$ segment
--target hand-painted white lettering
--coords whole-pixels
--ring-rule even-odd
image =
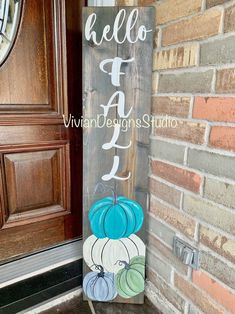
[[[133,108],[131,106],[131,108],[127,114],[125,114],[125,95],[122,91],[118,91],[114,93],[110,98],[107,105],[106,106],[102,104],[100,105],[104,110],[104,116],[107,117],[108,113],[110,108],[117,107],[118,109],[118,114],[121,118],[125,118],[129,117],[130,114]],[[113,102],[117,96],[118,100],[117,103],[113,103]]]
[[[118,156],[114,156],[113,166],[110,173],[103,176],[102,175],[102,180],[105,181],[111,181],[109,180],[114,179],[122,181],[128,180],[131,176],[131,172],[130,171],[127,177],[122,177],[116,176],[116,174],[118,170],[120,159],[120,157]]]
[[[125,60],[119,57],[115,57],[114,59],[107,59],[103,60],[100,64],[100,70],[104,72],[104,73],[108,73],[111,77],[111,82],[113,86],[120,87],[120,76],[126,74],[123,72],[121,72],[121,69],[122,63],[129,63],[134,61],[134,58],[129,59]],[[108,72],[108,71],[104,69],[104,66],[109,63],[112,63],[112,68],[111,72]]]
[[[121,126],[120,124],[116,124],[115,123],[113,136],[110,142],[108,143],[103,144],[102,148],[105,150],[108,150],[113,148],[126,149],[130,148],[132,144],[131,140],[129,144],[130,145],[124,146],[123,146],[116,144],[120,134]]]
[[[110,25],[104,26],[102,34],[100,40],[97,39],[97,34],[95,30],[94,30],[97,18],[96,13],[90,14],[86,22],[85,29],[85,37],[88,41],[92,40],[94,44],[99,46],[105,41],[111,42],[114,39],[116,43],[121,44],[125,42],[126,40],[130,43],[135,43],[139,41],[144,41],[146,38],[148,33],[153,31],[152,29],[148,29],[143,25],[140,26],[135,36],[132,31],[135,27],[137,23],[139,15],[138,8],[132,10],[127,19],[124,36],[120,40],[120,32],[126,19],[127,14],[125,9],[121,9],[116,16],[112,31]]]

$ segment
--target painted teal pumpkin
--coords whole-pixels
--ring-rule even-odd
[[[115,289],[114,274],[112,273],[105,273],[102,266],[96,266],[100,271],[99,273],[95,272],[90,272],[84,277],[83,284],[83,290],[86,296],[91,300],[104,302],[106,301],[110,301],[116,298],[117,294],[116,287]]]
[[[129,264],[127,262],[123,261],[119,261],[120,266],[122,263],[125,267],[117,273],[115,277],[115,285],[118,293],[121,297],[126,298],[126,299],[131,298],[139,294],[144,291],[145,283],[145,258],[142,256],[139,256],[132,258]]]
[[[107,197],[100,200],[94,203],[90,209],[89,213],[89,217],[90,225],[92,232],[97,238],[103,238],[118,239],[128,237],[132,234],[138,232],[141,228],[143,224],[144,219],[144,215],[142,207],[136,202],[132,200],[125,197],[120,196],[118,197]]]

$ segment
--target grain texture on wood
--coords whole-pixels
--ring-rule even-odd
[[[150,115],[151,105],[152,52],[153,42],[153,32],[148,32],[146,40],[131,44],[127,40],[122,44],[118,44],[113,38],[110,42],[105,41],[100,45],[96,46],[92,40],[88,41],[83,36],[83,118],[97,119],[97,115],[102,114],[104,110],[99,106],[102,104],[107,105],[110,98],[116,91],[123,91],[125,95],[125,114],[133,107],[131,114],[128,118],[134,121],[142,119],[145,114]],[[103,183],[114,188],[118,195],[123,195],[140,203],[145,211],[147,210],[148,192],[148,156],[150,128],[137,128],[131,123],[131,127],[121,131],[117,144],[125,146],[132,142],[131,147],[126,150],[115,148],[108,150],[103,150],[102,145],[111,141],[113,134],[113,128],[84,128],[83,135],[83,230],[83,237],[85,241],[92,233],[88,219],[89,210],[93,202],[111,193],[109,191],[94,194],[97,184],[102,181],[101,177],[112,169],[114,155],[119,156],[120,160],[117,176],[125,177],[131,172],[130,180],[123,181],[111,180]],[[95,12],[97,16],[95,30],[99,39],[105,25],[111,25],[112,30],[115,18],[121,7],[110,8],[106,7],[98,8],[85,8],[83,15],[83,28],[89,15]],[[110,76],[100,70],[99,65],[102,60],[119,57],[125,60],[134,58],[134,62],[124,63],[121,68],[122,74],[120,80],[120,87],[116,87],[111,84]],[[148,29],[154,30],[154,8],[138,8],[139,17],[132,34],[135,39],[139,28],[143,24]],[[117,298],[113,302],[142,304],[145,298],[143,293],[129,299]],[[116,108],[111,108],[108,114],[109,119],[120,119]],[[126,19],[120,29],[120,38],[124,38],[126,26]],[[137,234],[145,243],[144,225]],[[84,276],[90,271],[84,261]],[[125,8],[128,17],[134,7]],[[107,69],[111,71],[111,66],[107,64]]]

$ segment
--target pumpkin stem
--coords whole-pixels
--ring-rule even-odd
[[[120,266],[124,265],[126,270],[129,270],[130,268],[130,264],[129,264],[125,261],[118,260],[115,264],[115,266],[118,262],[119,266]]]
[[[98,187],[102,187],[103,190],[99,193],[104,193],[106,189],[107,190],[113,191],[112,192],[114,200],[114,204],[117,204],[117,194],[114,189],[115,188],[113,188],[102,183],[103,182],[98,182],[95,187],[94,194],[96,194],[98,189],[100,188]]]
[[[104,268],[100,265],[98,265],[94,264],[95,268],[96,269],[100,271],[100,274],[99,272],[98,277],[104,277],[105,271],[104,273]]]

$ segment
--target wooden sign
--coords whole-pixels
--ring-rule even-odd
[[[105,7],[88,7],[83,10],[83,128],[84,132],[83,179],[83,202],[84,270],[83,291],[86,299],[106,302],[143,303],[144,297],[145,269],[145,214],[148,202],[148,161],[149,135],[151,127],[150,111],[151,107],[152,75],[152,58],[155,10],[150,7]]]

